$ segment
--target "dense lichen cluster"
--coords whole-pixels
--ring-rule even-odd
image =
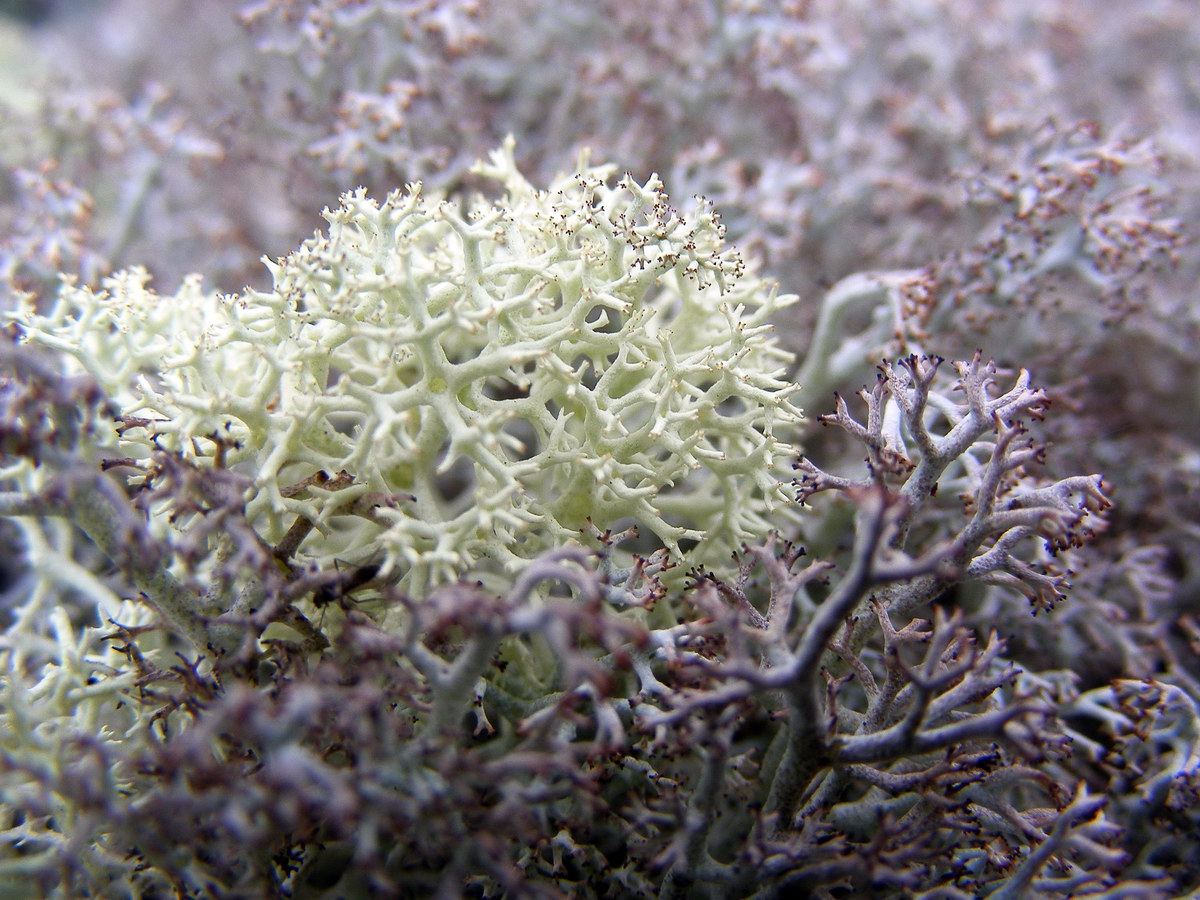
[[[538,191],[515,170],[510,143],[481,170],[505,184],[505,197],[467,209],[423,195],[419,184],[375,202],[360,191],[343,196],[340,208],[326,213],[330,229],[273,264],[274,289],[228,296],[207,292],[192,278],[173,296],[153,292],[143,270],[107,278],[101,291],[69,284],[44,317],[31,309],[17,318],[28,342],[63,351],[96,380],[119,407],[118,435],[98,435],[133,466],[148,464],[153,449],[181,452],[185,459],[246,471],[253,480],[246,513],[268,542],[277,543],[297,520],[310,522],[314,531],[295,549],[300,561],[359,564],[382,555],[383,573],[400,572],[402,586],[418,588],[495,571],[514,573],[522,561],[584,532],[588,522],[639,526],[678,558],[685,541],[692,565],[720,565],[739,544],[772,528],[768,515],[788,500],[779,484],[800,418],[782,368],[789,358],[769,334],[768,317],[791,299],[751,272],[724,240],[719,220],[702,203],[690,214],[674,210],[658,181],[607,183],[611,170],[587,168]]]
[[[385,897],[1054,900],[1193,897],[1200,821],[1200,358],[1199,255],[1184,226],[1200,218],[1195,0],[1111,4],[1097,17],[1093,0],[436,0],[85,0],[6,5],[49,15],[1,28],[0,167],[0,897],[209,900]]]

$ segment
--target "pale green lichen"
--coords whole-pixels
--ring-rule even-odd
[[[611,169],[587,167],[539,192],[516,171],[510,142],[478,170],[505,185],[504,197],[467,208],[424,196],[418,184],[376,203],[361,190],[344,195],[339,209],[324,213],[330,227],[288,257],[269,263],[274,289],[227,296],[205,292],[195,277],[171,297],[154,293],[143,270],[118,274],[97,292],[67,284],[46,316],[26,309],[18,318],[28,341],[65,352],[99,381],[128,419],[116,444],[120,454],[145,459],[156,445],[201,462],[241,467],[254,478],[246,512],[262,536],[275,544],[301,516],[316,525],[297,552],[300,560],[357,562],[379,554],[413,591],[457,577],[512,571],[537,553],[578,536],[589,518],[599,526],[635,524],[692,565],[719,565],[742,542],[771,530],[768,514],[790,503],[776,476],[801,417],[782,369],[790,359],[769,334],[771,314],[791,299],[748,270],[706,204],[686,214],[673,209],[656,177],[641,186],[628,176],[610,186]],[[335,491],[313,480],[345,472],[354,482]]]

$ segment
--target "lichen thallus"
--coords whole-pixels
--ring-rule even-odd
[[[293,583],[300,589],[295,596],[295,601],[311,592],[311,603],[322,613],[315,627],[316,636],[323,639],[322,628],[326,610],[335,603],[345,609],[353,600],[352,594],[377,581],[382,567],[382,558],[376,558],[343,571],[336,559],[333,574],[327,570],[299,574],[292,560],[300,545],[315,525],[307,516],[299,515],[277,546],[272,548],[275,558],[293,579]],[[294,497],[315,486],[327,491],[343,490],[355,482],[353,476],[344,470],[331,477],[322,469],[311,476],[280,491],[286,497]],[[374,517],[374,511],[383,506],[416,498],[406,494],[384,494],[373,492],[357,497],[338,512]],[[292,614],[307,623],[307,619],[293,605]],[[306,632],[314,626],[309,624]]]

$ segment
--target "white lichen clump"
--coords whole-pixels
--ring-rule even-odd
[[[769,532],[768,514],[790,502],[777,477],[800,417],[783,372],[789,356],[770,337],[769,315],[791,299],[751,272],[723,239],[723,227],[703,202],[687,215],[673,208],[656,177],[641,186],[628,176],[610,187],[611,168],[587,168],[539,192],[516,171],[510,142],[476,171],[503,183],[507,194],[494,204],[478,201],[471,210],[426,196],[416,184],[377,203],[360,190],[343,196],[339,210],[324,213],[330,227],[284,259],[269,264],[275,288],[236,295],[207,294],[193,277],[173,297],[156,294],[143,270],[114,275],[99,293],[67,284],[48,315],[26,310],[18,318],[28,341],[64,351],[103,385],[125,418],[112,442],[119,455],[147,461],[155,448],[178,452],[200,464],[233,466],[253,477],[247,515],[266,541],[276,543],[300,520],[314,525],[296,554],[300,561],[353,563],[377,556],[414,591],[459,577],[513,570],[542,550],[578,537],[590,518],[598,527],[636,525],[690,565],[718,565],[742,542]]]

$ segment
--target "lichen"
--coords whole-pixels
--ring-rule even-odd
[[[536,554],[578,536],[590,520],[601,527],[634,525],[691,566],[718,566],[742,543],[779,525],[766,515],[790,502],[777,476],[801,416],[782,368],[790,360],[770,335],[769,315],[792,299],[752,272],[725,239],[718,217],[700,200],[690,213],[673,209],[659,179],[610,181],[612,169],[586,166],[538,191],[516,170],[511,140],[476,171],[503,184],[505,196],[466,207],[425,195],[417,183],[375,202],[360,188],[324,214],[330,226],[285,258],[270,263],[274,289],[229,295],[206,292],[194,276],[173,295],[156,294],[144,269],[118,273],[98,292],[68,283],[46,316],[27,309],[17,316],[27,341],[64,351],[100,383],[121,410],[114,442],[121,456],[144,462],[155,448],[178,452],[196,463],[235,467],[252,475],[247,514],[265,540],[275,544],[300,520],[313,524],[296,558],[321,564],[383,558],[383,569],[417,592],[454,579],[511,573]]]

